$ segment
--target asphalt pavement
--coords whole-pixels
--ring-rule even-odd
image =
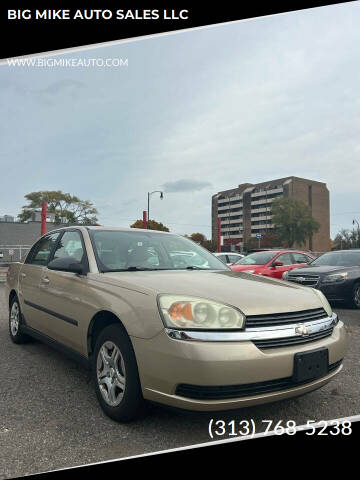
[[[360,311],[345,308],[339,304],[333,307],[347,327],[349,343],[348,353],[345,359],[343,371],[331,382],[320,389],[301,397],[263,406],[258,406],[235,411],[210,414],[175,412],[162,407],[152,406],[146,417],[130,424],[119,424],[106,417],[98,405],[88,371],[48,346],[36,341],[23,345],[16,345],[11,342],[8,332],[8,311],[3,284],[0,283],[0,478],[8,478],[101,461],[120,458],[211,441],[207,432],[210,419],[240,422],[245,419],[254,419],[258,433],[267,427],[261,420],[273,418],[274,422],[293,420],[298,425],[303,425],[309,420],[327,420],[360,414]]]

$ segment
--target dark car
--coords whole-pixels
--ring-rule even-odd
[[[360,309],[360,249],[354,249],[352,250],[346,250],[334,251],[322,254],[307,266],[294,269],[290,272],[284,272],[283,279],[315,288],[322,291],[329,301],[343,301],[356,308]]]

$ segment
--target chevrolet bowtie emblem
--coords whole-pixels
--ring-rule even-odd
[[[295,328],[295,333],[304,337],[309,336],[312,330],[311,326],[307,326],[303,324],[302,324]]]

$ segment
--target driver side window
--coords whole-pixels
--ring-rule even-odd
[[[306,256],[306,255],[298,253],[293,253],[294,261],[294,263],[309,263],[311,260],[311,258]]]
[[[288,253],[280,255],[277,259],[276,257],[276,261],[282,262],[284,266],[285,265],[289,265],[293,264],[293,261],[291,255]]]
[[[46,266],[49,260],[50,255],[53,248],[59,236],[59,232],[55,232],[57,233],[50,234],[43,237],[33,246],[28,255],[25,261],[26,264],[29,264],[41,266]]]
[[[70,257],[74,258],[75,261],[79,263],[83,263],[84,257],[84,250],[81,239],[80,232],[76,231],[66,231],[61,238],[56,248],[54,255],[53,260],[61,258]]]

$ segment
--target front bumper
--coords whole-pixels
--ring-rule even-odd
[[[217,341],[179,340],[170,338],[164,330],[152,339],[131,337],[137,360],[144,398],[152,401],[190,410],[202,410],[206,411],[232,409],[271,402],[304,394],[320,387],[332,379],[342,368],[340,361],[344,358],[346,347],[346,334],[344,324],[340,321],[333,329],[332,334],[325,338],[304,344],[262,350],[257,347],[252,340],[238,341]],[[178,394],[180,385],[207,387],[237,386],[254,384],[292,377],[295,353],[313,350],[325,346],[329,353],[329,365],[337,366],[325,376],[313,380],[308,383],[258,394],[224,399],[197,399]]]
[[[352,281],[347,280],[340,283],[335,283],[331,284],[327,283],[320,283],[315,287],[319,290],[325,295],[328,300],[335,301],[344,301],[348,300],[351,296],[353,285]]]

